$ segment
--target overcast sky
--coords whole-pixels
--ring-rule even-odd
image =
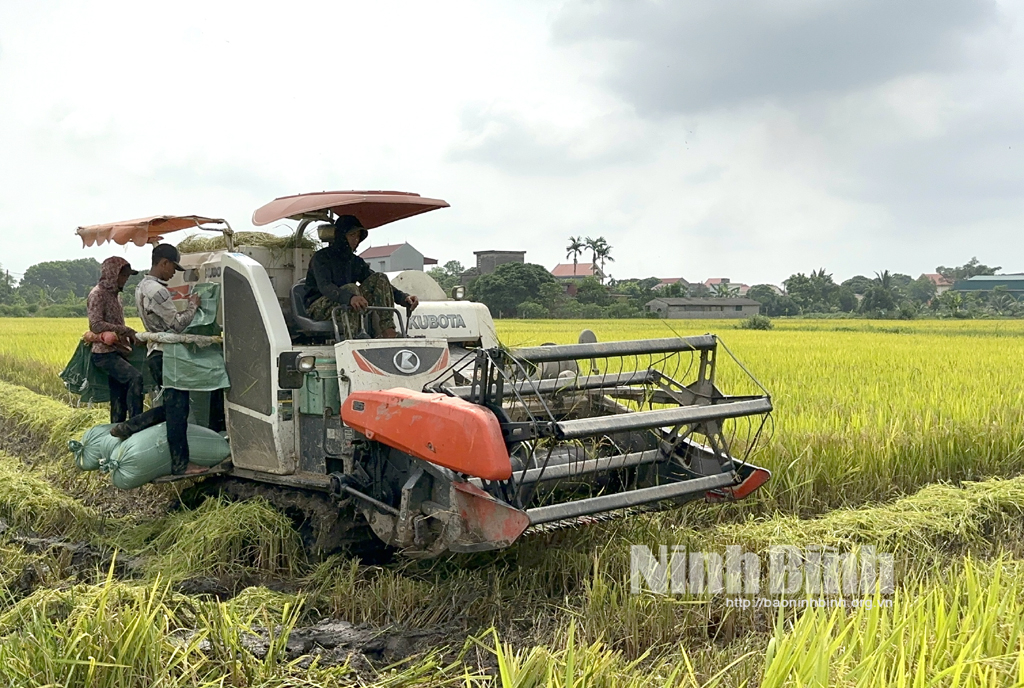
[[[781,281],[792,273],[824,267],[839,279],[886,269],[916,275],[972,257],[1017,273],[1024,265],[1024,3],[981,0],[777,0],[566,2],[134,2],[0,0],[0,264],[16,273],[39,261],[122,254],[144,268],[149,252],[108,245],[82,250],[76,226],[165,213],[225,216],[237,231],[251,229],[252,210],[280,195],[334,189],[396,189],[446,199],[452,207],[370,231],[368,246],[408,241],[427,256],[473,265],[475,249],[527,250],[526,259],[550,267],[564,259],[569,235],[604,236],[613,247],[613,277],[727,277],[750,284]]]

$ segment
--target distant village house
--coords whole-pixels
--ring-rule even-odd
[[[940,295],[952,288],[953,282],[941,274],[935,273],[927,273],[922,275],[932,282],[936,289],[936,296]]]
[[[423,271],[425,265],[435,265],[439,262],[435,259],[426,257],[408,243],[370,247],[358,255],[364,259],[372,270],[376,272],[392,272],[406,270],[416,270]]]
[[[659,290],[674,285],[678,285],[685,290],[690,286],[689,282],[683,278],[676,277],[678,278],[664,278],[660,280],[660,282],[652,287],[653,290]]]
[[[999,287],[1017,298],[1024,297],[1024,272],[1014,274],[990,275],[978,275],[965,280],[959,280],[951,287],[957,291],[969,292],[967,291],[982,292],[992,291]]]
[[[499,265],[507,263],[525,263],[525,251],[514,251],[487,250],[483,251],[475,251],[477,275],[485,275],[493,273]]]
[[[592,263],[567,263],[556,265],[550,272],[555,279],[562,281],[581,280],[587,277],[594,277],[602,281],[605,276],[598,266]]]
[[[760,302],[752,299],[740,297],[705,298],[667,297],[653,299],[646,304],[647,311],[658,314],[661,318],[678,319],[712,319],[745,318],[759,314]]]
[[[712,291],[715,291],[718,287],[723,286],[738,290],[736,293],[740,296],[745,296],[750,287],[746,284],[731,282],[730,278],[709,278],[702,284]]]

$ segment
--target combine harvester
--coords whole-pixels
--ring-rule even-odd
[[[257,227],[288,219],[296,222],[294,248],[234,247],[232,229],[221,220],[196,216],[155,218],[79,229],[84,242],[157,243],[171,230],[222,225],[226,249],[182,255],[181,295],[199,281],[220,282],[224,356],[230,383],[224,403],[232,457],[229,473],[205,479],[198,487],[244,498],[260,494],[297,519],[308,547],[321,551],[366,544],[376,538],[410,556],[431,557],[447,551],[472,552],[508,547],[528,529],[572,523],[634,508],[666,508],[699,498],[725,500],[745,498],[769,479],[768,471],[731,456],[733,443],[748,457],[773,407],[767,392],[749,375],[748,395],[726,396],[715,383],[720,344],[714,335],[600,343],[586,330],[579,344],[502,348],[486,306],[463,300],[461,286],[450,297],[424,272],[409,271],[394,276],[394,285],[422,299],[413,315],[395,310],[402,334],[395,340],[339,331],[339,322],[314,322],[303,313],[304,277],[313,251],[299,241],[312,225],[326,232],[337,215],[355,215],[367,229],[449,206],[446,202],[409,193],[348,191],[305,194],[276,199],[253,213]]]

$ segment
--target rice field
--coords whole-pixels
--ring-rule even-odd
[[[586,686],[877,686],[889,685],[1024,686],[1024,568],[1024,384],[1024,321],[946,321],[778,320],[771,331],[738,330],[734,321],[498,321],[499,336],[509,346],[575,342],[581,328],[591,328],[602,341],[714,332],[772,394],[775,430],[750,460],[773,470],[773,480],[752,500],[725,508],[704,505],[531,536],[505,552],[371,566],[336,555],[322,562],[306,558],[286,520],[266,504],[208,502],[194,511],[170,510],[177,496],[167,485],[121,494],[74,470],[62,444],[104,416],[102,410],[70,408],[57,377],[86,326],[84,320],[0,319],[0,517],[8,528],[0,536],[0,676],[4,685],[189,686],[415,685]],[[815,545],[853,551],[866,546],[894,554],[897,580],[891,603],[831,608],[735,608],[724,594],[688,596],[631,589],[630,544],[719,551],[735,543],[757,553],[778,545]],[[396,655],[359,646],[332,650],[335,661],[309,663],[310,643],[296,640],[326,621],[348,623],[410,650]],[[90,566],[78,566],[64,544],[41,546],[32,538],[71,543],[96,554]],[[723,365],[719,381],[726,391],[740,380],[740,369]]]

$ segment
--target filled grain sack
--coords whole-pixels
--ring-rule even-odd
[[[115,424],[102,424],[94,426],[86,431],[80,441],[72,440],[68,442],[68,447],[74,457],[75,464],[79,469],[87,471],[97,470],[100,466],[101,461],[109,459],[121,444],[121,440],[110,435],[110,430]]]
[[[111,474],[113,484],[120,489],[132,489],[160,477],[171,474],[171,459],[165,423],[161,423],[133,435],[123,442],[109,459],[101,462],[101,468]],[[209,467],[219,464],[230,456],[230,448],[227,440],[216,432],[202,426],[190,424],[187,431],[190,461],[197,465]]]

